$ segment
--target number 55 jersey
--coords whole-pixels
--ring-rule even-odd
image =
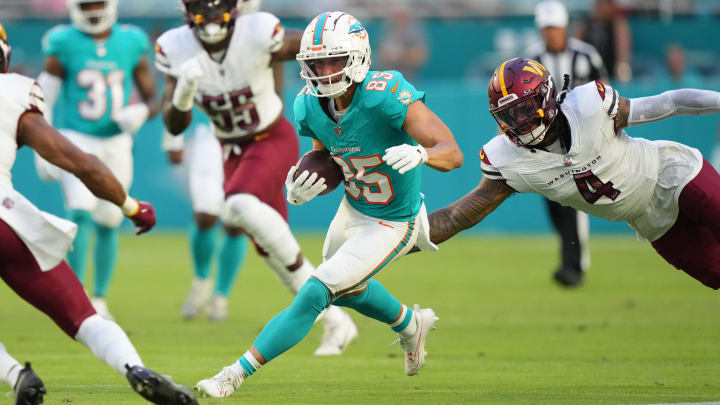
[[[514,145],[505,135],[498,135],[485,145],[480,153],[482,173],[489,179],[503,181],[518,192],[537,193],[559,203],[611,221],[627,221],[640,237],[651,242],[659,238],[674,224],[678,214],[678,197],[684,186],[695,177],[702,167],[703,159],[698,150],[671,141],[652,141],[627,136],[624,130],[616,130],[615,123],[619,100],[617,91],[598,82],[590,82],[569,92],[560,107],[569,124],[571,144],[570,149],[566,154],[553,153]]]
[[[156,45],[156,67],[165,74],[178,78],[182,64],[192,58],[198,58],[204,74],[200,80],[195,96],[195,102],[208,116],[211,120],[215,135],[221,140],[233,138],[237,139],[263,131],[272,125],[281,115],[283,106],[282,101],[275,92],[272,67],[270,67],[271,55],[282,47],[284,36],[284,30],[277,17],[264,11],[238,16],[226,53],[213,58],[207,53],[190,28],[186,25],[167,31],[158,38]]]

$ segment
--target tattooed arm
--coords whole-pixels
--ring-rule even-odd
[[[445,241],[461,231],[470,228],[479,222],[495,209],[515,191],[503,182],[494,180],[490,180],[484,177],[476,188],[460,199],[448,206],[432,212],[429,216],[430,230],[430,238],[433,243],[438,244]]]

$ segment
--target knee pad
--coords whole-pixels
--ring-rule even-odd
[[[299,245],[291,233],[288,224],[277,211],[251,194],[242,193],[230,196],[226,201],[221,217],[223,223],[229,226],[243,228],[256,244],[271,256],[276,258],[286,266],[294,264],[300,251]]]

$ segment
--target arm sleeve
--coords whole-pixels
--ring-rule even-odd
[[[306,115],[304,99],[303,98],[302,91],[299,96],[295,100],[293,107],[294,117],[294,122],[296,130],[298,135],[313,138],[318,139],[314,132],[310,129],[305,120]]]
[[[44,115],[46,111],[43,92],[41,88],[37,83],[33,83],[31,87],[28,100],[29,106],[29,111],[35,111],[39,112]]]
[[[405,80],[401,73],[393,71],[388,73],[393,73],[393,78],[387,81],[387,87],[384,91],[386,97],[384,101],[383,111],[391,126],[396,129],[401,129],[404,123],[407,113],[409,105],[418,100],[424,101],[425,97],[425,92],[416,89],[412,84]]]
[[[479,156],[481,160],[481,170],[483,174],[483,177],[486,177],[490,180],[501,181],[505,182],[506,180],[499,170],[494,167],[491,163],[483,148],[480,152]]]
[[[596,80],[594,83],[602,101],[602,108],[610,119],[615,119],[618,111],[619,105],[619,95],[617,91],[611,87],[602,83]]]
[[[667,118],[679,115],[702,115],[720,112],[720,93],[712,91],[695,89],[681,89],[677,90],[670,90],[654,96],[630,99],[630,110],[628,120],[628,126],[633,126],[658,121]]]

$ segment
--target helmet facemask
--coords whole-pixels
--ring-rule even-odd
[[[547,129],[554,118],[555,112],[554,108],[548,111],[549,116],[545,117],[547,97],[550,91],[547,85],[541,84],[527,96],[518,99],[514,93],[500,99],[498,108],[491,110],[491,113],[503,131],[519,146],[530,146],[539,144],[544,138]]]
[[[203,42],[210,45],[219,43],[226,39],[234,28],[234,22],[238,15],[237,0],[183,0],[186,13],[186,21],[194,31],[197,37]]]
[[[345,94],[347,90],[353,83],[350,72],[350,61],[351,57],[349,52],[344,52],[338,55],[334,55],[323,58],[318,58],[298,59],[302,69],[300,73],[302,79],[306,80],[311,94],[318,97],[337,98]],[[316,70],[316,65],[320,63],[327,63],[340,69],[334,73],[323,75],[319,75]]]
[[[100,34],[110,29],[117,20],[117,8],[118,0],[68,0],[68,6],[72,22],[77,28],[86,33],[91,35]],[[95,7],[100,4],[104,4],[102,8]]]

